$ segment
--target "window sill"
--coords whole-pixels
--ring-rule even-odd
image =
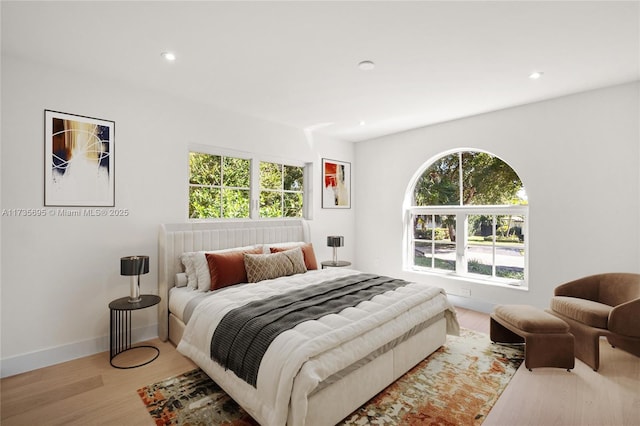
[[[420,269],[408,268],[404,271],[421,275],[427,275],[439,277],[452,280],[453,281],[462,281],[466,283],[470,283],[495,287],[523,291],[528,291],[529,289],[525,281],[502,279],[486,279],[473,275],[465,275],[457,274],[454,272],[443,272]]]

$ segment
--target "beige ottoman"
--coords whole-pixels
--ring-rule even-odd
[[[556,367],[565,368],[569,371],[575,367],[574,348],[574,336],[569,333],[569,325],[562,320],[544,311],[528,305],[497,305],[490,317],[490,338],[493,342],[506,343],[525,343],[525,367],[529,369],[540,367]]]

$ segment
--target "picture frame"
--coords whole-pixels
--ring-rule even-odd
[[[44,199],[44,206],[92,206],[111,207],[115,206],[115,170],[114,166],[115,122],[113,121],[49,110],[45,110]]]
[[[333,209],[347,209],[351,208],[351,163],[347,162],[322,158],[322,208]]]

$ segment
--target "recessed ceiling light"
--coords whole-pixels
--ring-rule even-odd
[[[360,126],[365,126],[366,124],[367,123],[363,120],[362,119],[359,123]]]
[[[529,74],[529,78],[533,80],[537,80],[537,79],[541,78],[544,73],[540,71],[536,71]]]
[[[176,57],[174,53],[170,52],[162,52],[161,55],[165,60],[172,62],[176,60]]]
[[[375,63],[369,60],[364,60],[366,61],[361,61],[358,65],[359,69],[365,71],[373,70],[375,67]]]

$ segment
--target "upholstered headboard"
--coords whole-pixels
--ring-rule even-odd
[[[179,255],[186,252],[223,249],[258,244],[278,243],[292,241],[310,241],[309,228],[307,221],[299,219],[271,219],[267,220],[237,220],[172,224],[161,224],[158,246],[158,264],[159,294],[162,299],[158,308],[158,331],[160,339],[164,341],[168,340],[168,302],[169,290],[174,284],[175,275],[183,270]]]

